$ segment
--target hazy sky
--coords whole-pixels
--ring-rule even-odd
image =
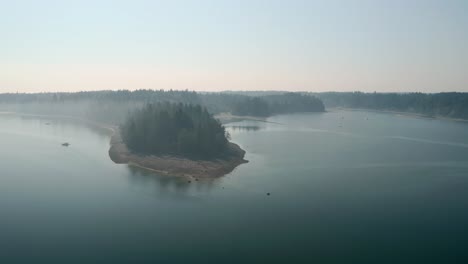
[[[422,91],[427,92],[450,91],[468,91],[468,0],[462,0],[387,0],[311,1],[275,0],[159,1],[98,1],[0,0],[0,92],[69,91],[109,89],[129,89],[150,88],[157,89],[232,90],[383,91]]]

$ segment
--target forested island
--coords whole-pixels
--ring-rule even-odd
[[[165,103],[148,104],[130,114],[114,135],[111,141],[110,157],[117,163],[129,163],[157,171],[159,173],[175,176],[208,177],[218,177],[230,172],[237,166],[246,162],[244,158],[245,152],[237,145],[228,141],[229,135],[223,126],[206,109],[198,105],[163,102]]]

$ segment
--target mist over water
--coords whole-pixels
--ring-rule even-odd
[[[464,227],[468,219],[466,208],[468,204],[468,123],[414,118],[394,115],[352,111],[332,111],[327,113],[284,115],[268,118],[267,122],[245,121],[226,125],[233,141],[247,151],[246,158],[250,162],[237,167],[230,175],[214,180],[187,181],[181,178],[166,177],[125,165],[116,165],[108,158],[109,134],[76,122],[44,118],[28,118],[11,115],[0,115],[0,162],[2,169],[0,180],[0,233],[1,261],[5,263],[16,261],[34,262],[46,260],[50,262],[102,263],[172,261],[203,263],[214,261],[238,263],[267,261],[342,262],[385,262],[450,260],[464,255],[468,234]],[[70,147],[60,146],[64,142],[70,142]],[[68,256],[81,256],[75,261]]]

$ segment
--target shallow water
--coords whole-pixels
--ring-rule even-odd
[[[160,176],[124,165],[116,165],[108,158],[109,134],[72,122],[0,115],[0,263],[20,262],[71,263],[139,263],[159,261],[185,263],[310,262],[321,263],[412,263],[434,261],[444,263],[460,262],[466,256],[468,212],[468,123],[415,118],[388,114],[351,111],[338,111],[320,114],[302,114],[278,116],[267,119],[273,123],[247,121],[228,124],[232,139],[247,151],[246,159],[250,161],[223,178],[188,182],[183,179]],[[65,142],[71,143],[69,147],[60,146]]]

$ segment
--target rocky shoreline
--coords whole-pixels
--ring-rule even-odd
[[[216,178],[232,172],[238,165],[249,162],[244,159],[245,153],[238,145],[230,142],[228,148],[228,155],[219,159],[207,160],[197,160],[174,156],[166,155],[157,156],[153,155],[146,156],[134,153],[128,149],[122,139],[118,128],[116,128],[111,138],[109,153],[111,160],[118,164],[127,164],[153,171],[159,174],[173,176],[199,178]]]

